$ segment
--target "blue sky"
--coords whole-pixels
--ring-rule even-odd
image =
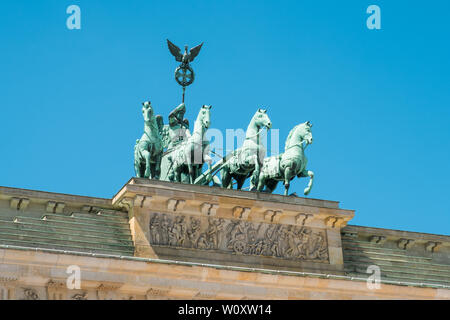
[[[205,43],[193,66],[196,72],[196,82],[186,90],[187,117],[193,122],[201,104],[212,104],[212,127],[220,129],[245,128],[258,107],[267,106],[274,128],[279,128],[282,148],[289,130],[297,124],[309,120],[313,122],[314,144],[307,149],[308,167],[316,173],[315,185],[309,197],[341,201],[341,207],[357,210],[352,224],[442,234],[449,234],[450,225],[449,194],[450,47],[448,43],[450,2],[446,1],[237,1],[43,1],[9,1],[0,3],[0,104],[2,112],[0,131],[0,185],[109,198],[133,175],[133,149],[135,141],[142,133],[141,101],[151,100],[157,112],[166,116],[180,101],[180,89],[173,79],[173,71],[177,65],[166,46],[166,37],[178,45]],[[81,7],[81,30],[68,30],[66,9],[71,3]],[[376,3],[381,9],[381,30],[368,30],[366,7]],[[307,179],[293,181],[291,190],[301,194]]]

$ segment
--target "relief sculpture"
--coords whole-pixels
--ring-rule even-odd
[[[185,216],[181,215],[172,216],[159,213],[153,213],[150,218],[149,233],[151,245],[157,245],[220,251],[230,253],[247,255],[268,256],[286,259],[328,262],[328,253],[325,230],[314,230],[308,227],[291,225],[286,225],[252,222],[241,220],[227,220],[222,218]]]

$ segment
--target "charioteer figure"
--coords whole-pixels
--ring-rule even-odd
[[[178,106],[169,114],[168,119],[169,121],[167,125],[164,125],[162,134],[163,138],[163,144],[165,149],[170,150],[184,141],[188,139],[191,135],[189,129],[189,121],[183,117],[186,111],[185,103],[182,103]]]

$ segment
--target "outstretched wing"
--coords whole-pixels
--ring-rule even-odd
[[[203,44],[202,42],[201,44],[194,47],[190,49],[189,56],[189,62],[192,62],[197,55],[198,55]]]
[[[181,53],[181,49],[167,39],[168,46],[169,50],[174,57],[175,57],[176,61],[182,62],[182,57],[183,57]]]

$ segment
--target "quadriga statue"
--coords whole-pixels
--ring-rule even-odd
[[[269,157],[264,160],[263,165],[259,174],[258,185],[257,190],[272,193],[276,187],[279,181],[283,181],[285,188],[285,195],[288,195],[288,193],[290,182],[295,176],[299,177],[310,177],[309,184],[304,190],[304,195],[307,195],[310,191],[312,187],[314,174],[312,171],[306,169],[307,159],[304,153],[305,148],[312,143],[313,139],[311,131],[312,124],[309,121],[295,126],[290,132],[286,140],[285,147],[285,152],[279,155]]]
[[[161,159],[163,151],[162,139],[160,134],[162,129],[159,124],[160,122],[155,115],[150,100],[143,103],[142,111],[144,119],[144,132],[141,138],[136,140],[136,143],[134,149],[134,163],[135,173],[137,177],[140,177],[154,179],[159,179],[160,173]]]

